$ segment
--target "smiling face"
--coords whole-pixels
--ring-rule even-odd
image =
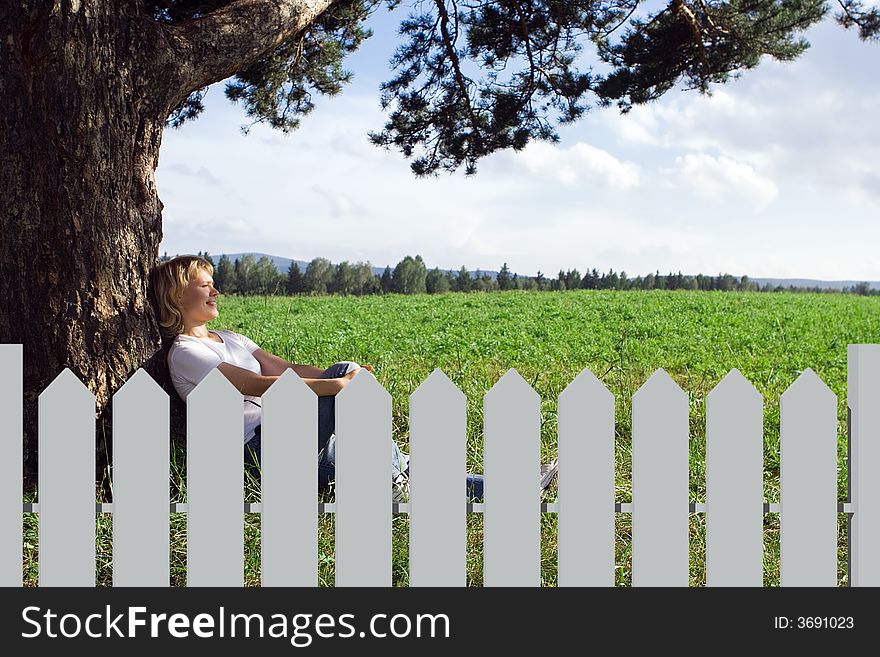
[[[217,298],[219,292],[213,285],[211,274],[204,270],[200,270],[189,280],[180,300],[180,307],[186,329],[204,324],[218,317]]]

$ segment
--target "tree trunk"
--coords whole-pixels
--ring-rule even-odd
[[[40,3],[36,10],[23,0],[3,0],[0,10],[0,89],[4,102],[0,115],[0,232],[0,267],[0,342],[24,344],[25,436],[26,473],[35,471],[37,395],[65,368],[70,368],[96,396],[99,413],[130,374],[152,358],[152,374],[161,373],[160,334],[148,296],[149,273],[156,264],[161,237],[161,208],[154,180],[164,122],[172,98],[143,73],[151,56],[149,26],[127,15],[140,3],[73,0]]]

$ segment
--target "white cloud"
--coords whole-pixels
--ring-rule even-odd
[[[723,149],[731,131],[747,122],[757,125],[771,113],[770,109],[754,103],[751,99],[719,88],[710,96],[702,96],[692,92],[685,92],[666,100],[635,107],[627,115],[609,114],[604,117],[606,125],[623,140],[646,146],[696,150]]]
[[[814,46],[797,62],[776,62],[766,57],[757,69],[723,87],[716,88],[712,96],[702,96],[692,92],[672,94],[658,102],[634,108],[628,115],[600,114],[600,123],[622,145],[654,158],[665,151],[672,156],[705,155],[746,163],[762,176],[793,189],[804,186],[824,188],[827,193],[848,194],[850,198],[879,201],[877,191],[870,183],[880,175],[880,163],[875,155],[880,149],[880,134],[872,118],[880,104],[880,94],[871,71],[876,69],[880,47],[859,42],[853,31],[844,31],[832,24],[823,24],[808,35]],[[757,195],[769,196],[771,187],[758,184]]]
[[[661,173],[672,187],[682,192],[715,202],[748,200],[760,206],[765,205],[776,199],[778,195],[778,189],[773,181],[759,174],[753,166],[724,156],[714,157],[710,155],[693,153],[676,157],[674,165],[671,169],[662,169]]]
[[[321,197],[329,208],[332,216],[337,218],[346,215],[364,215],[364,210],[353,199],[340,188],[331,189],[327,189],[320,185],[312,185],[311,190]]]
[[[522,164],[529,172],[547,176],[565,185],[582,184],[606,184],[616,189],[627,189],[639,184],[639,167],[633,163],[620,161],[609,153],[586,143],[579,142],[568,148],[563,148],[542,142],[532,142],[520,153],[516,155],[516,161]]]

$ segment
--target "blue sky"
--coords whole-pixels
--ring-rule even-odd
[[[625,271],[631,276],[655,271],[839,280],[880,280],[880,128],[875,118],[880,107],[880,43],[863,43],[828,19],[805,34],[813,46],[795,63],[766,62],[707,96],[677,90],[622,117],[615,109],[596,109],[574,126],[561,129],[559,145],[536,143],[519,153],[501,152],[481,162],[476,176],[452,175],[416,180],[403,156],[369,145],[366,134],[384,125],[377,86],[388,77],[386,63],[394,48],[396,23],[388,16],[373,23],[376,34],[347,63],[356,78],[339,97],[317,99],[315,111],[290,136],[256,125],[245,138],[239,130],[247,121],[242,109],[224,100],[221,83],[211,88],[202,117],[178,130],[165,130],[156,177],[164,207],[164,240],[159,250],[171,253],[252,251],[305,260],[315,257],[393,265],[406,255],[421,254],[430,268],[499,269],[503,261],[522,275],[573,268]]]

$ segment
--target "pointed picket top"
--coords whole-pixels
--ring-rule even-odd
[[[660,368],[639,388],[633,396],[633,403],[635,404],[637,399],[646,394],[667,396],[673,398],[682,396],[687,397],[687,393],[676,383],[664,369]]]
[[[540,454],[540,397],[515,369],[510,369],[484,397],[484,586],[540,586],[540,509],[539,486]]]
[[[337,396],[337,402],[344,397],[367,395],[373,395],[378,399],[386,399],[390,402],[391,398],[390,394],[378,381],[373,374],[364,368],[360,368],[353,378]]]
[[[520,397],[525,401],[531,399],[536,399],[540,402],[538,394],[530,385],[518,372],[515,368],[511,368],[499,379],[485,395],[484,400],[487,404],[497,398],[510,398],[514,399]]]
[[[38,484],[40,511],[38,523],[39,543],[39,586],[95,586],[95,397],[69,369],[65,369],[40,395],[38,405]]]
[[[317,396],[296,373],[288,368],[262,396],[261,473],[262,512],[261,517],[261,586],[305,586],[314,587],[318,586],[317,493]]]
[[[688,477],[689,408],[687,395],[663,369],[658,369],[634,395],[632,405],[632,476],[633,586],[688,586],[688,504],[689,500]]]
[[[780,396],[780,580],[782,586],[837,586],[837,454],[838,444],[837,397],[812,370],[808,369]]]
[[[570,397],[595,395],[600,399],[607,402],[610,398],[613,402],[613,395],[604,383],[588,368],[584,368],[578,375],[562,392],[559,396],[559,404]]]
[[[733,369],[706,397],[706,567],[708,586],[761,586],[763,577],[762,554],[763,530],[763,398],[753,385],[737,370]]]
[[[412,394],[410,398],[411,402],[429,397],[446,400],[448,402],[452,402],[466,400],[464,393],[448,377],[440,368],[435,368],[432,372],[417,388]]]
[[[243,399],[241,393],[215,367],[187,397],[187,586],[243,586],[243,536],[244,518],[242,502],[243,480]]]
[[[262,395],[262,399],[264,403],[272,403],[276,398],[283,399],[290,395],[309,395],[313,397],[316,395],[294,370],[287,368],[277,379]]]
[[[734,368],[707,394],[706,399],[707,404],[713,399],[721,397],[730,397],[747,401],[753,401],[758,398],[763,399],[762,395],[755,387],[738,369]]]
[[[138,369],[129,379],[117,392],[114,396],[114,401],[133,400],[131,403],[139,403],[143,400],[150,399],[157,401],[168,399],[168,395],[156,381],[143,369]]]
[[[836,395],[811,368],[806,368],[781,396],[781,400],[788,398],[802,398],[813,399],[817,401],[834,397],[836,401]]]
[[[139,369],[113,397],[113,472],[114,476],[113,499],[113,586],[169,586],[168,501],[169,454],[169,396],[144,370]]]
[[[439,369],[435,369],[410,397],[410,474],[411,480],[410,501],[410,586],[466,586],[466,511],[465,500],[466,444],[466,395]]]
[[[558,445],[559,461],[558,484],[558,582],[560,586],[614,586],[614,396],[590,370],[584,369],[559,396],[558,413]]]
[[[230,404],[233,399],[241,398],[241,394],[229,380],[217,368],[213,368],[203,379],[189,394],[187,398],[187,405],[202,399],[213,399],[212,405],[217,404],[221,399]]]
[[[335,405],[336,419],[336,489],[335,539],[336,543],[336,586],[391,586],[391,463],[391,396],[369,371],[362,368],[336,397]]]
[[[69,368],[65,368],[44,390],[40,395],[40,399],[48,403],[61,403],[63,408],[68,408],[66,402],[70,401],[75,404],[89,402],[95,404],[95,396]]]

